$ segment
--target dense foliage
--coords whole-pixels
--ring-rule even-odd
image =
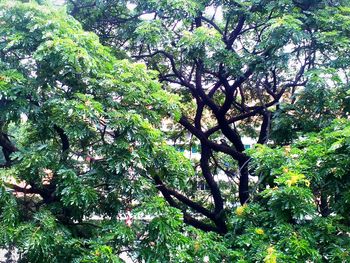
[[[136,60],[146,62],[149,68],[159,71],[159,80],[169,89],[183,96],[181,100],[186,108],[179,121],[179,128],[192,135],[191,142],[201,146],[201,159],[198,164],[202,180],[206,182],[213,196],[215,217],[221,217],[224,206],[235,201],[214,180],[217,169],[231,177],[233,170],[226,167],[239,166],[239,172],[230,187],[237,188],[237,198],[242,205],[247,201],[252,190],[249,184],[248,157],[245,151],[243,136],[247,135],[255,139],[257,143],[265,144],[271,138],[279,144],[291,142],[298,137],[300,132],[318,131],[327,125],[337,116],[347,113],[346,100],[342,95],[347,89],[348,61],[349,38],[343,26],[349,22],[349,9],[347,1],[305,1],[299,0],[261,1],[166,0],[158,1],[122,1],[68,0],[69,12],[82,23],[85,29],[95,31],[103,43]],[[213,220],[218,232],[226,232],[225,223]],[[178,132],[172,137],[177,139]]]
[[[140,202],[145,198],[152,198],[157,192],[153,184],[153,175],[173,177],[173,184],[181,184],[183,176],[191,171],[188,161],[164,142],[159,131],[155,129],[165,111],[178,114],[177,97],[166,93],[154,79],[156,73],[146,70],[143,64],[132,64],[127,61],[116,60],[110,50],[99,43],[96,35],[82,31],[79,23],[65,14],[64,9],[56,13],[49,8],[32,3],[26,4],[5,2],[1,4],[0,36],[1,40],[0,88],[1,96],[1,131],[0,143],[4,156],[1,172],[1,245],[15,245],[22,254],[23,262],[59,262],[76,259],[87,263],[100,252],[102,263],[105,257],[117,258],[106,245],[97,238],[110,229],[125,228],[118,238],[128,240],[133,233],[116,217],[130,208],[132,201]],[[110,219],[102,226],[83,222],[92,216]],[[112,232],[110,237],[102,237],[114,239]]]
[[[0,186],[0,247],[18,253],[20,262],[123,262],[122,257],[139,262],[350,262],[350,140],[348,62],[349,36],[345,28],[350,22],[350,4],[345,1],[193,1],[189,0],[135,1],[68,1],[68,11],[40,1],[27,3],[0,0]],[[200,160],[189,160],[172,145],[177,139],[184,148],[200,145]],[[250,135],[259,143],[253,149],[245,150],[242,135]],[[170,130],[161,131],[165,123],[172,124]],[[219,174],[228,176],[226,181],[217,180]],[[198,190],[198,184],[204,184],[207,190]],[[208,15],[208,8],[216,11]]]

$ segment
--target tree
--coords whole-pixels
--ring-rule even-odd
[[[250,195],[257,187],[249,185],[249,171],[248,166],[250,158],[245,152],[242,135],[247,134],[256,138],[257,143],[264,144],[270,139],[271,121],[275,121],[274,138],[278,143],[287,143],[296,137],[294,132],[289,136],[283,136],[290,125],[297,127],[297,123],[283,125],[281,115],[286,116],[285,120],[289,120],[296,115],[290,109],[297,101],[303,107],[305,102],[295,96],[305,87],[313,92],[316,87],[321,90],[331,89],[334,85],[324,80],[321,85],[316,85],[314,80],[339,75],[341,71],[347,72],[349,63],[347,57],[349,38],[343,30],[343,25],[349,22],[348,1],[302,1],[292,0],[270,1],[185,1],[181,0],[143,1],[79,1],[69,0],[68,5],[71,14],[81,22],[86,30],[92,30],[97,33],[104,44],[112,47],[138,61],[145,61],[149,68],[159,71],[159,80],[164,84],[165,88],[182,95],[182,103],[187,105],[187,111],[184,110],[179,122],[185,130],[194,136],[201,147],[200,174],[206,181],[214,203],[192,198],[201,205],[191,206],[187,199],[178,199],[182,205],[212,220],[221,233],[227,232],[227,223],[225,217],[225,209],[233,206],[236,202],[233,191],[223,191],[223,184],[214,179],[216,170],[221,170],[238,182],[238,197],[242,205],[250,201]],[[159,189],[171,205],[175,204],[170,197],[175,197],[170,191]],[[339,115],[337,109],[324,123]],[[238,166],[238,175],[232,172],[234,165]],[[184,190],[187,196],[194,196],[192,192]],[[305,112],[310,112],[312,108],[306,107]],[[339,82],[348,83],[338,77]],[[317,131],[325,126],[318,125]],[[210,214],[205,208],[210,207]],[[278,137],[282,131],[282,139]]]
[[[179,115],[178,97],[162,90],[160,85],[155,79],[155,72],[147,70],[143,64],[133,64],[125,60],[117,60],[110,49],[101,45],[96,35],[83,31],[80,24],[65,13],[64,9],[56,11],[52,8],[34,3],[6,2],[0,4],[0,103],[1,109],[0,124],[0,146],[4,157],[0,170],[0,210],[1,222],[0,247],[16,247],[21,254],[21,262],[119,262],[118,254],[127,249],[128,242],[136,237],[136,232],[153,232],[141,225],[131,230],[119,217],[131,209],[158,195],[154,185],[157,178],[166,177],[175,185],[183,184],[182,177],[192,171],[188,160],[166,144],[158,127],[162,118],[169,112],[174,116]],[[161,203],[156,200],[149,204],[156,210],[153,214],[162,213]],[[170,211],[175,217],[166,221],[174,224],[179,221],[178,212]],[[189,215],[185,219],[190,222],[196,220]],[[99,220],[88,220],[95,215]],[[147,210],[140,210],[144,215]]]
[[[121,256],[125,253],[135,262],[280,262],[346,262],[350,260],[348,250],[350,243],[349,234],[349,120],[339,118],[323,129],[318,125],[312,133],[304,133],[293,145],[268,147],[261,145],[247,152],[239,152],[229,140],[217,142],[225,138],[222,130],[209,138],[199,137],[202,147],[201,171],[193,169],[196,164],[187,159],[166,141],[167,137],[159,129],[164,117],[183,122],[185,112],[191,125],[192,95],[179,89],[180,97],[164,90],[173,86],[160,85],[156,80],[158,73],[146,69],[145,65],[117,59],[128,55],[113,47],[102,46],[96,35],[83,30],[81,25],[63,9],[57,10],[45,4],[2,1],[0,5],[0,144],[2,153],[0,166],[0,248],[18,249],[21,262],[122,262]],[[346,71],[347,34],[341,31],[350,11],[345,6],[317,8],[317,2],[309,4],[293,3],[306,10],[308,19],[320,27],[320,36],[316,37],[317,59],[305,68],[305,75],[298,80],[312,89],[314,82],[309,74],[320,78],[331,69],[333,77],[342,70]],[[235,189],[230,182],[226,185],[213,179],[215,168],[226,162],[233,165],[231,153],[238,152],[249,159],[252,176],[259,178],[258,182],[251,185],[250,201],[240,205],[236,204]],[[225,207],[219,211],[218,198],[208,202],[208,193],[191,188],[198,175],[204,175],[213,194],[216,184]],[[209,123],[215,128],[219,124],[210,120],[216,114],[206,105],[200,119],[202,124]],[[345,106],[332,108],[333,117],[338,118],[346,109],[346,94],[333,96]],[[242,90],[247,90],[262,62],[258,62],[253,72],[242,84]],[[255,103],[265,102],[265,93],[254,93],[252,89],[249,98]],[[217,91],[210,101],[224,104],[226,93]],[[267,36],[278,29],[288,32],[283,21],[276,18],[280,27],[273,26]],[[235,123],[236,131],[242,133],[250,120]],[[247,107],[251,111],[267,104],[247,105],[241,100],[236,102]],[[199,27],[191,36],[200,36],[206,29]],[[327,23],[331,12],[337,17],[334,23]],[[340,77],[338,83],[346,90],[346,79]],[[265,10],[253,8],[252,14],[263,14]],[[174,6],[164,5],[168,11],[178,11]],[[209,161],[206,157],[206,143],[210,146]],[[288,2],[278,3],[277,8],[288,7]],[[264,122],[255,114],[250,121]],[[299,24],[295,32],[303,32],[304,25]],[[278,52],[272,63],[282,59]],[[304,112],[312,112],[314,104],[309,106]],[[170,65],[157,63],[164,70]],[[289,75],[278,77],[288,82]],[[235,114],[239,111],[231,109],[226,113]],[[196,55],[189,49],[189,59]],[[334,60],[327,60],[326,51]],[[184,1],[176,3],[189,4],[193,2]],[[121,28],[127,34],[129,27]],[[229,80],[231,86],[237,80]],[[174,62],[180,57],[173,55]],[[286,91],[285,96],[294,94]],[[121,5],[121,10],[129,10]]]
[[[290,147],[280,147],[273,149],[261,145],[252,155],[254,159],[255,171],[261,175],[270,184],[270,188],[264,190],[261,194],[265,200],[259,204],[264,204],[277,220],[275,231],[289,235],[289,241],[281,239],[277,243],[281,251],[285,251],[291,246],[299,246],[299,248],[294,247],[296,254],[285,257],[286,262],[295,262],[292,260],[301,260],[304,256],[319,260],[321,262],[345,262],[349,260],[349,254],[344,252],[350,241],[348,235],[350,223],[348,201],[349,203],[349,166],[348,153],[349,120],[339,118],[326,128],[317,133],[304,134],[304,138]],[[323,235],[327,234],[327,226],[333,229],[327,238]],[[298,230],[295,235],[291,235],[292,229]],[[317,247],[317,251],[313,251],[313,247]],[[270,159],[267,163],[266,156]],[[295,243],[295,238],[300,240]],[[340,234],[337,238],[335,233]],[[285,221],[290,223],[285,225]]]

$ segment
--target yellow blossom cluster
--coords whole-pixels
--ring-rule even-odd
[[[242,216],[244,213],[247,207],[247,205],[245,204],[242,206],[237,207],[236,211],[235,212],[237,216]]]
[[[200,249],[200,245],[201,246],[199,242],[195,242],[194,247],[194,251],[196,252]]]
[[[276,263],[277,261],[277,257],[275,248],[272,246],[270,246],[267,250],[267,254],[265,258],[264,259],[264,263]]]
[[[264,231],[262,228],[256,228],[255,231],[256,234],[260,235],[264,235],[265,232]]]
[[[300,182],[304,182],[307,187],[311,186],[310,185],[310,181],[306,179],[305,180],[305,175],[303,174],[298,173],[290,171],[289,172],[287,168],[284,171],[289,175],[289,179],[285,182],[288,187],[295,185]]]

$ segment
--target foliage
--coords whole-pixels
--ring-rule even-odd
[[[0,144],[3,155],[0,159],[0,248],[17,249],[22,262],[122,262],[125,255],[136,262],[349,262],[350,178],[350,122],[346,118],[348,110],[347,60],[348,34],[342,27],[350,22],[347,1],[186,1],[182,0],[142,1],[92,1],[68,2],[68,11],[82,22],[82,26],[62,8],[53,7],[46,3],[6,1],[0,2]],[[200,160],[188,160],[170,144],[178,136],[186,148],[201,145]],[[258,137],[259,144],[253,149],[245,151],[241,135],[248,131]],[[170,131],[172,137],[161,131],[163,121],[179,122],[187,132]],[[222,17],[210,17],[205,13],[208,6],[222,11]],[[272,121],[274,145],[266,146]],[[222,172],[227,175],[226,183],[217,179]],[[207,190],[198,191],[198,183],[205,184]],[[129,56],[147,63],[132,63]],[[83,30],[83,26],[96,32],[98,36]],[[303,113],[314,118],[306,123]],[[152,19],[144,18],[151,13]]]
[[[1,145],[4,153],[11,156],[1,168],[1,247],[14,245],[21,255],[22,262],[119,262],[118,251],[126,249],[136,232],[128,228],[119,217],[135,206],[132,202],[142,203],[144,198],[158,194],[152,181],[155,170],[175,185],[184,185],[184,174],[191,174],[191,167],[186,159],[163,141],[161,132],[157,131],[161,119],[166,116],[179,116],[178,97],[165,92],[155,80],[156,72],[146,70],[145,65],[115,59],[110,49],[101,45],[94,34],[83,31],[80,24],[62,10],[55,11],[51,8],[33,3],[3,2],[1,6],[0,30],[1,42],[0,82],[1,114]],[[140,225],[139,233],[147,233],[154,226],[153,221],[147,227]],[[99,218],[96,223],[90,222],[92,217]]]
[[[269,187],[256,195],[257,201],[267,209],[268,213],[260,211],[257,215],[266,214],[271,220],[263,219],[263,224],[275,220],[271,225],[272,231],[284,231],[271,235],[278,237],[278,241],[271,242],[280,248],[280,259],[286,262],[305,261],[310,260],[319,262],[345,262],[349,260],[349,254],[345,252],[349,242],[349,213],[348,209],[349,197],[348,193],[349,183],[348,175],[349,171],[349,134],[350,122],[344,119],[340,119],[333,122],[331,126],[324,129],[319,133],[311,133],[306,135],[295,144],[290,147],[283,147],[272,149],[265,146],[260,146],[251,152],[254,162],[256,175],[260,177],[259,181],[269,180]],[[271,158],[269,162],[265,162],[266,155]],[[293,255],[285,252],[290,250],[294,251]],[[285,241],[283,235],[290,235]],[[247,216],[248,212],[242,215]]]
[[[134,60],[146,62],[149,68],[159,71],[158,79],[164,84],[164,88],[181,95],[181,101],[184,106],[177,130],[171,130],[171,138],[176,138],[188,145],[184,134],[191,133],[191,141],[201,146],[201,160],[198,164],[199,172],[207,183],[213,197],[217,215],[224,209],[222,202],[229,206],[231,201],[214,181],[217,170],[232,178],[232,169],[225,169],[227,162],[233,167],[239,166],[239,172],[231,185],[231,190],[235,189],[240,203],[244,204],[249,198],[249,175],[247,167],[249,159],[245,152],[243,137],[247,135],[262,145],[270,139],[277,144],[289,144],[305,132],[318,131],[330,124],[335,117],[348,115],[348,73],[349,36],[343,29],[349,22],[348,1],[307,1],[299,0],[263,1],[219,1],[167,0],[101,1],[87,0],[81,1],[69,0],[67,6],[70,13],[82,23],[85,29],[94,31],[105,45],[126,53]]]

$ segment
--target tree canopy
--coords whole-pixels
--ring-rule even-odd
[[[194,143],[200,144],[201,156],[199,170],[209,188],[214,201],[214,216],[221,219],[225,207],[237,201],[232,196],[232,191],[236,192],[241,204],[245,204],[254,189],[249,184],[249,157],[245,152],[245,145],[241,138],[245,135],[256,139],[257,144],[264,144],[270,139],[275,140],[277,144],[290,143],[300,135],[296,132],[318,131],[328,125],[337,116],[346,116],[348,110],[345,96],[335,94],[346,94],[348,87],[346,77],[348,73],[348,62],[347,55],[349,39],[343,27],[349,20],[348,1],[295,1],[291,0],[275,1],[162,1],[78,1],[70,0],[68,5],[71,14],[83,23],[84,29],[96,31],[103,43],[138,61],[145,61],[149,67],[159,72],[159,80],[173,92],[183,96],[181,101],[186,107],[179,121],[183,129],[194,137]],[[220,170],[239,182],[230,185],[238,189],[229,191],[227,196],[214,179],[216,170]],[[218,232],[226,232],[225,220],[213,220],[218,227]],[[238,166],[239,173],[234,173],[226,167]]]
[[[346,1],[305,1],[301,0],[257,1],[213,1],[171,0],[123,1],[67,0],[67,7],[55,7],[43,1],[0,1],[0,187],[0,247],[17,251],[21,262],[123,262],[121,256],[137,262],[345,262],[350,260],[349,173],[350,125],[349,118],[349,42],[350,3]],[[189,159],[176,149],[178,145],[187,149],[200,148],[199,159]],[[256,147],[247,150],[242,139],[247,136],[255,140]],[[170,129],[164,129],[165,123],[170,123]]]
[[[169,178],[174,177],[173,184],[182,184],[181,178],[192,170],[187,160],[164,142],[160,132],[156,130],[162,116],[168,112],[175,116],[179,113],[178,98],[162,90],[160,84],[155,81],[155,72],[146,70],[144,65],[116,59],[111,50],[101,45],[94,34],[83,31],[79,23],[65,14],[64,10],[54,11],[50,8],[33,3],[12,3],[6,2],[1,4],[1,74],[1,132],[0,143],[4,157],[1,172],[1,198],[2,210],[1,239],[4,244],[14,244],[24,251],[23,260],[27,262],[69,261],[79,257],[89,263],[89,255],[85,258],[84,250],[92,251],[90,246],[98,246],[98,240],[92,240],[90,245],[85,244],[93,236],[98,237],[103,229],[83,221],[92,216],[112,218],[115,224],[120,224],[115,217],[130,206],[132,201],[141,202],[143,198],[156,197],[156,190],[152,183],[154,174],[166,173]],[[111,254],[108,248],[103,248],[106,254],[101,260]],[[128,231],[122,235],[128,236]]]

